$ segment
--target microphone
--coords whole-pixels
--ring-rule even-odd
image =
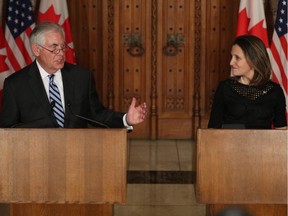
[[[105,128],[109,128],[109,126],[105,124],[89,118],[76,114],[73,112],[72,113],[71,104],[69,100],[67,103],[67,105],[71,114],[83,120],[85,120],[91,123],[92,123],[96,124]]]
[[[55,101],[53,99],[50,103],[51,105],[52,110],[55,106]]]

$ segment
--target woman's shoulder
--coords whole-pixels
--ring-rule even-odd
[[[280,84],[275,82],[275,81],[270,80],[267,84],[267,86],[271,86],[271,90],[272,89],[277,92],[281,92],[282,94],[283,90]]]
[[[233,79],[229,78],[228,79],[220,80],[218,83],[216,90],[217,93],[222,94],[226,94],[232,91],[233,87],[236,83],[237,82]]]
[[[275,82],[276,81],[270,80],[269,80],[268,84],[272,85],[272,86],[277,88],[281,88],[280,84]]]
[[[268,82],[263,85],[259,86],[256,87],[260,89],[273,90],[282,90],[282,87],[280,86],[281,85],[272,80],[269,80]]]
[[[220,81],[219,84],[220,87],[226,87],[224,86],[228,87],[227,86],[231,87],[231,86],[236,84],[239,82],[235,79],[237,78],[231,77]]]

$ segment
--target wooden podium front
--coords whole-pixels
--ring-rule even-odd
[[[268,216],[273,215],[282,216],[287,216],[287,160],[288,130],[243,130],[239,129],[235,130],[223,129],[199,129],[197,132],[197,163],[196,198],[199,203],[212,204],[207,212],[213,215],[222,208],[235,205],[246,209],[251,212],[253,216]]]
[[[127,144],[127,134],[125,129],[0,129],[0,150],[1,154],[0,161],[0,203],[5,203],[10,204],[10,216],[33,216],[78,215],[82,216],[99,215],[112,215],[112,205],[115,203],[126,203],[126,197]]]

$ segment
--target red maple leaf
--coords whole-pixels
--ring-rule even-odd
[[[256,36],[260,38],[264,43],[267,48],[269,44],[268,39],[268,37],[267,30],[263,27],[264,21],[264,19],[263,19],[252,27],[250,30],[248,30],[251,19],[248,16],[246,8],[245,7],[238,15],[238,19],[236,36],[238,36],[248,34]]]
[[[41,13],[39,10],[38,18],[38,22],[46,21],[50,21],[55,23],[59,23],[59,22],[61,15],[57,15],[55,12],[54,7],[55,6],[51,5],[48,10],[44,13]]]
[[[238,36],[243,35],[248,33],[248,28],[250,21],[250,19],[247,14],[246,8],[244,9],[238,14],[238,18],[237,29],[236,36]]]
[[[264,20],[261,20],[260,22],[255,25],[250,29],[249,34],[254,35],[260,38],[264,43],[267,49],[268,46],[269,48],[269,44],[267,31],[263,26]]]

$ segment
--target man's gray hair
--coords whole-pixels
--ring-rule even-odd
[[[58,24],[51,22],[46,21],[38,24],[36,26],[31,33],[30,38],[30,45],[31,45],[35,43],[43,46],[45,42],[45,36],[47,33],[54,32],[58,32],[62,34],[65,39],[65,33],[63,28]]]

